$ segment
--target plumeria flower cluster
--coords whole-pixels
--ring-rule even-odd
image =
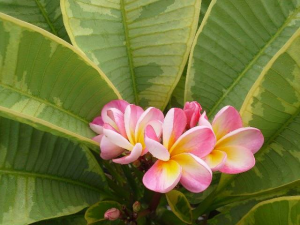
[[[140,107],[129,103],[123,100],[114,100],[105,105],[100,116],[95,118],[90,125],[91,129],[99,135],[92,138],[99,143],[101,151],[100,155],[103,159],[112,161],[121,164],[128,164],[136,161],[147,153],[152,155],[155,160],[151,166],[144,175],[143,182],[147,188],[156,192],[165,193],[170,191],[179,183],[188,190],[195,193],[203,192],[211,184],[213,171],[218,171],[229,174],[235,174],[244,172],[252,168],[255,164],[254,154],[260,149],[264,141],[261,131],[251,127],[243,127],[242,120],[237,110],[231,106],[227,106],[221,109],[210,123],[205,112],[201,113],[203,107],[197,102],[187,102],[183,109],[177,108],[170,109],[165,116],[160,110],[153,107],[144,110]]]

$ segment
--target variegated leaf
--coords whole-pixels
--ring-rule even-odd
[[[0,12],[4,13],[40,27],[69,42],[69,38],[65,29],[62,18],[60,7],[60,0],[0,0]]]
[[[118,98],[119,94],[110,82],[100,70],[87,58],[72,46],[53,35],[41,29],[29,24],[0,13],[0,115],[29,124],[39,129],[86,143],[97,148],[97,143],[90,139],[94,134],[89,128],[88,124],[93,118],[99,114],[103,105],[112,100]]]
[[[138,104],[144,107],[153,106],[163,109],[167,104],[185,66],[198,22],[200,7],[200,0],[166,0],[162,1],[154,0],[115,0],[111,1],[101,0],[97,1],[91,0],[62,0],[62,10],[65,26],[73,44],[79,48],[93,61],[101,68],[120,92],[123,98],[130,102]]]
[[[185,92],[185,100],[198,100],[210,116],[214,115],[219,109],[226,105],[231,105],[239,109],[241,106],[248,92],[266,65],[282,46],[284,45],[300,26],[300,0],[287,1],[269,0],[212,0],[204,19],[197,33],[189,62]]]
[[[107,186],[103,172],[91,152],[85,147],[62,138],[35,129],[28,125],[4,118],[0,118],[0,225],[25,225],[36,221],[73,214],[102,199],[106,196],[104,191]]]

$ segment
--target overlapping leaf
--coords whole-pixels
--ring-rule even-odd
[[[37,221],[50,218],[73,214],[94,203],[105,197],[106,182],[102,171],[92,154],[88,149],[65,139],[35,129],[28,125],[0,117],[0,224],[5,225],[24,225]]]
[[[4,13],[22,20],[40,27],[69,42],[69,38],[65,29],[62,18],[60,7],[60,0],[0,0],[0,12]]]
[[[87,125],[93,118],[99,114],[103,105],[113,99],[119,98],[117,92],[101,71],[75,48],[56,37],[43,30],[3,14],[0,14],[0,115],[30,124],[35,127],[62,136],[78,140],[85,143],[96,146],[96,143],[89,139],[94,135]]]
[[[200,8],[200,0],[169,0],[159,1],[155,0],[135,1],[120,0],[114,1],[109,1],[101,0],[97,1],[89,0],[62,0],[62,11],[66,28],[73,44],[81,49],[92,60],[101,68],[119,90],[123,98],[130,102],[138,104],[144,107],[152,105],[159,108],[164,108],[167,104],[184,68],[194,36],[198,20]]]
[[[251,126],[261,129],[265,138],[265,143],[261,150],[256,154],[256,166],[251,170],[245,173],[237,175],[231,185],[225,189],[216,201],[222,202],[229,199],[234,200],[235,198],[244,199],[282,189],[289,189],[289,186],[300,181],[300,176],[300,101],[300,28],[292,37],[283,48],[279,51],[265,68],[250,91],[241,110],[241,114],[245,123]]]
[[[251,87],[268,62],[289,39],[300,26],[300,0],[287,1],[269,0],[246,0],[242,1],[230,0],[213,0],[210,5],[196,36],[196,40],[192,49],[189,65],[185,93],[186,100],[198,100],[208,112],[208,116],[212,116],[222,107],[226,105],[232,105],[239,109]]]

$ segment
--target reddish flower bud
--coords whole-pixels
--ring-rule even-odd
[[[106,219],[112,221],[117,220],[120,216],[120,210],[119,210],[116,208],[112,208],[110,209],[109,209],[105,212],[104,217]]]
[[[133,211],[135,212],[139,212],[141,208],[141,206],[140,202],[136,201],[133,205]]]
[[[192,102],[186,102],[183,109],[187,118],[187,129],[195,127],[197,124],[201,115],[200,110],[201,112],[202,108],[200,104],[198,102],[194,101]]]

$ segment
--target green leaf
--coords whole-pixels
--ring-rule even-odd
[[[202,0],[201,5],[200,11],[200,15],[199,19],[198,26],[200,26],[202,22],[208,8],[210,3],[211,3],[212,0]]]
[[[289,1],[267,0],[247,0],[243,1],[231,0],[212,0],[201,25],[197,33],[190,57],[185,92],[185,100],[196,100],[200,102],[204,109],[208,112],[208,116],[212,116],[221,108],[226,105],[232,105],[239,110],[248,92],[266,65],[271,59],[291,37],[300,26],[300,0]]]
[[[280,225],[284,224],[287,225],[291,225],[300,224],[300,219],[299,215],[300,209],[300,196],[291,197],[283,197],[270,200],[262,202],[253,207],[236,225],[267,225],[265,224]]]
[[[87,223],[87,222],[84,217],[84,214],[80,213],[78,214],[70,215],[53,219],[49,220],[41,221],[31,224],[33,225],[86,225]]]
[[[191,224],[192,222],[192,210],[190,205],[186,197],[180,192],[176,190],[172,190],[166,194],[166,197],[169,205],[175,215],[181,220],[186,223]]]
[[[262,131],[265,138],[265,143],[261,150],[255,155],[256,159],[256,166],[251,170],[245,173],[237,175],[227,188],[223,190],[216,200],[220,202],[235,198],[244,199],[281,189],[289,189],[289,185],[300,181],[300,82],[300,28],[287,43],[274,57],[265,68],[250,91],[244,103],[240,112],[244,121],[247,126],[257,127]],[[223,174],[223,182],[232,178]]]
[[[4,13],[22,20],[40,27],[69,42],[70,41],[64,26],[61,13],[60,6],[60,0],[0,0],[0,12]]]
[[[86,210],[85,218],[88,224],[88,225],[97,224],[103,224],[101,223],[97,223],[102,221],[106,223],[106,219],[104,217],[105,212],[109,209],[114,208],[116,208],[120,210],[120,212],[122,207],[119,203],[112,201],[101,201],[88,208],[87,212]]]
[[[111,100],[118,98],[118,93],[102,72],[88,59],[75,48],[53,35],[41,29],[29,24],[0,13],[0,115],[29,124],[41,130],[82,142],[98,149],[98,144],[90,139],[94,134],[90,129],[88,124],[93,118],[99,114],[102,106]]]
[[[73,214],[91,205],[107,196],[106,192],[107,184],[103,172],[97,163],[91,152],[86,148],[65,139],[35,129],[28,125],[4,118],[0,118],[0,224],[5,225],[23,225],[45,219]]]
[[[73,44],[79,48],[94,62],[104,71],[120,92],[123,98],[128,101],[143,106],[154,106],[163,109],[168,103],[173,90],[178,82],[185,66],[197,26],[200,8],[200,0],[173,0],[155,1],[151,0],[139,1],[109,1],[101,0],[97,1],[89,0],[63,0],[61,5],[64,22],[68,33]]]

